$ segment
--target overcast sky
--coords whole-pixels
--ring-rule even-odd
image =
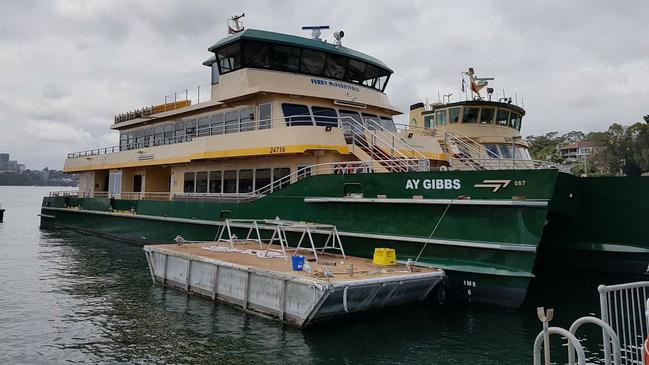
[[[114,114],[165,101],[163,95],[172,95],[174,91],[209,83],[210,70],[200,64],[211,55],[206,48],[226,35],[225,18],[245,11],[245,27],[309,36],[299,28],[303,25],[323,24],[346,31],[342,44],[381,59],[395,71],[386,91],[393,103],[406,113],[410,104],[448,92],[459,95],[460,73],[472,66],[480,77],[496,77],[490,86],[524,99],[527,114],[523,121],[523,135],[572,130],[603,130],[614,121],[629,125],[649,113],[649,1],[416,1],[188,1],[132,1],[108,0],[54,1],[0,0],[0,152],[7,152],[30,168],[62,168],[66,153],[118,144],[117,134],[109,129]],[[333,41],[330,31],[322,36]]]

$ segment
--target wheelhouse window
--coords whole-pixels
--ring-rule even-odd
[[[195,191],[195,173],[193,172],[187,172],[185,173],[184,174],[184,182],[183,187],[184,185],[183,192],[186,193],[194,193]]]
[[[495,110],[491,108],[482,108],[481,110],[480,119],[480,123],[483,124],[493,124],[494,118]]]
[[[220,171],[212,171],[210,172],[209,181],[209,193],[221,193],[222,191],[222,172]]]
[[[301,68],[301,72],[308,74],[315,75],[322,75],[324,68],[325,61],[326,57],[326,53],[305,49],[304,49],[302,53]]]
[[[327,58],[324,71],[324,76],[336,79],[343,79],[345,75],[345,72],[347,64],[348,58],[341,56],[330,54]]]
[[[271,127],[272,110],[272,106],[271,102],[266,104],[261,104],[259,107],[259,129],[266,129]]]
[[[366,63],[358,60],[353,59],[349,59],[349,60],[345,77],[346,80],[357,83],[361,83],[365,80],[363,76],[367,65]]]
[[[396,133],[397,131],[394,121],[393,122],[392,118],[384,117],[380,117],[380,123],[383,127],[384,128],[389,131],[394,132]]]
[[[128,137],[126,133],[121,133],[120,136],[120,150],[127,150],[128,148]]]
[[[144,130],[142,129],[140,129],[135,132],[136,139],[135,144],[136,142],[136,148],[140,148],[143,146],[144,140]]]
[[[435,119],[434,115],[428,115],[424,117],[424,128],[434,128],[434,125]]]
[[[249,41],[245,41],[244,46],[245,64],[248,66],[260,68],[268,68],[271,66],[270,62],[270,58],[269,45],[263,42]]]
[[[128,149],[132,149],[135,148],[135,133],[133,132],[129,132],[127,136],[128,136],[128,144],[127,142]]]
[[[253,170],[249,169],[245,169],[247,170],[240,170],[239,172],[238,187],[238,192],[241,193],[247,193],[252,192],[253,186]]]
[[[363,85],[367,86],[383,91],[387,83],[389,72],[372,65],[368,64],[365,71]]]
[[[175,140],[177,143],[182,142],[184,141],[185,133],[185,129],[184,122],[179,122],[175,124],[175,130],[174,137],[175,135]]]
[[[465,107],[463,116],[462,123],[477,123],[478,118],[479,108],[471,107]]]
[[[510,119],[509,126],[518,130],[520,130],[521,122],[521,116],[517,113],[512,112],[511,115]]]
[[[315,106],[311,107],[314,119],[317,126],[329,126],[336,127],[338,124],[337,117],[337,113],[335,109]]]
[[[207,193],[208,187],[208,172],[197,172],[196,175],[196,193]]]
[[[306,105],[283,103],[282,105],[282,109],[286,122],[288,126],[309,125],[313,125],[309,109]]]
[[[436,125],[446,125],[447,123],[447,110],[436,111]]]
[[[448,109],[449,115],[449,123],[457,123],[459,122],[460,114],[460,108],[458,107],[453,107],[455,108],[450,108]]]
[[[241,68],[241,47],[239,41],[226,46],[216,51],[220,69],[220,73],[224,74]]]
[[[299,70],[301,53],[299,48],[295,47],[279,45],[272,45],[272,68],[284,71],[295,72]]]
[[[194,135],[196,131],[196,127],[197,121],[194,119],[190,120],[188,120],[185,125],[186,135],[188,138],[188,140],[191,140],[191,137],[194,136]]]
[[[497,125],[506,126],[508,125],[510,111],[503,109],[498,109],[496,115],[496,123]]]
[[[228,171],[224,171],[223,188],[223,193],[236,193],[237,191],[237,171],[235,170],[226,170]]]

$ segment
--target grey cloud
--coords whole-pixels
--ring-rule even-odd
[[[495,76],[493,87],[524,98],[528,113],[523,122],[523,134],[540,134],[551,130],[566,131],[573,129],[592,130],[604,129],[612,122],[630,123],[648,113],[649,44],[644,32],[649,3],[641,1],[604,2],[600,1],[459,1],[450,3],[377,1],[254,1],[224,2],[147,0],[43,1],[0,1],[0,26],[0,151],[7,151],[33,169],[47,166],[61,168],[67,152],[117,144],[116,134],[109,129],[113,114],[164,101],[164,95],[209,82],[209,70],[200,63],[210,56],[206,48],[225,35],[225,18],[245,11],[247,27],[308,36],[299,26],[311,24],[326,24],[346,32],[345,45],[381,59],[395,70],[387,90],[393,104],[406,113],[410,104],[426,99],[436,100],[437,92],[459,94],[459,73],[472,65],[481,76]]]

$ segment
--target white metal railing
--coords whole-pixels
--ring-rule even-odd
[[[337,162],[317,164],[302,167],[295,171],[251,192],[229,193],[191,193],[169,192],[125,192],[113,193],[109,192],[69,191],[54,191],[49,193],[49,197],[102,198],[111,198],[129,200],[207,200],[223,202],[242,202],[255,200],[303,179],[314,175],[331,174],[343,175],[352,174],[371,173],[383,171],[408,171],[417,172],[428,171],[428,166],[420,163],[419,159],[400,159],[361,161]]]
[[[164,104],[153,106],[155,105],[148,106],[124,113],[121,113],[114,116],[114,123],[118,123],[149,116],[154,114],[173,110],[201,103],[207,102],[211,100],[211,84],[202,84],[204,85],[199,85],[194,89],[186,89],[174,92],[169,95],[164,95]]]
[[[648,334],[649,325],[643,315],[647,309],[646,304],[649,299],[649,281],[643,281],[609,286],[601,285],[598,288],[600,299],[601,319],[615,330],[619,336],[622,355],[620,364],[630,364],[639,365],[643,364],[643,346]],[[604,331],[604,343],[605,365],[611,364],[611,351],[608,339],[609,335]]]

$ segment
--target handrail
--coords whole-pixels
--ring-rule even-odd
[[[572,344],[577,353],[577,365],[585,365],[585,352],[581,344],[574,334],[562,328],[558,327],[548,327],[548,334],[559,335],[567,339],[569,344]],[[549,343],[544,343],[544,331],[541,331],[537,336],[534,341],[533,356],[533,365],[541,365],[541,346],[549,346]]]

